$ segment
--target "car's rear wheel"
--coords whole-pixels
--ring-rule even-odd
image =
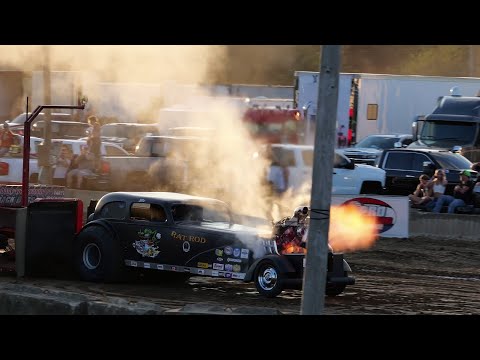
[[[342,284],[344,285],[334,285],[330,287],[327,287],[326,291],[326,295],[330,297],[334,297],[343,293],[346,287],[346,285]]]
[[[121,253],[120,244],[114,236],[103,228],[99,226],[85,228],[78,236],[75,248],[74,260],[76,269],[81,279],[86,281],[101,282],[114,282],[122,280],[125,268]]]
[[[275,263],[271,261],[267,260],[260,263],[257,267],[255,271],[254,280],[257,291],[262,295],[270,298],[278,296],[283,290],[283,285],[284,275]]]

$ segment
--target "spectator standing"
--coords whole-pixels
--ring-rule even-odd
[[[87,119],[90,126],[89,131],[89,136],[87,142],[91,153],[93,154],[95,163],[93,168],[97,171],[99,170],[101,162],[101,127],[97,117],[95,116],[91,116]]]
[[[10,151],[10,147],[14,144],[15,140],[15,136],[11,130],[10,129],[8,123],[5,122],[3,125],[3,129],[0,133],[0,156],[4,156]]]

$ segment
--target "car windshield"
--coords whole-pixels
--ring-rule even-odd
[[[51,116],[51,120],[54,120],[69,121],[73,120],[71,115],[66,113],[52,113]],[[9,122],[11,124],[22,124],[25,122],[26,118],[26,113],[22,113]],[[44,120],[44,114],[40,112],[34,120],[34,122],[35,122],[39,120]],[[31,113],[28,114],[31,115]]]
[[[108,137],[116,137],[121,138],[134,139],[135,137],[143,135],[147,133],[150,133],[154,135],[158,134],[158,129],[154,126],[143,126],[129,125],[113,124],[109,124],[101,127],[101,136]]]
[[[383,150],[393,148],[395,143],[400,141],[400,138],[396,137],[371,136],[369,136],[363,139],[354,146],[356,148],[368,148],[381,149]]]
[[[468,159],[463,156],[459,154],[446,152],[447,153],[432,153],[432,155],[440,165],[443,169],[470,169],[472,164]]]
[[[443,148],[449,148],[458,145],[466,145],[473,144],[477,133],[477,124],[472,122],[441,121],[435,121],[429,120],[424,123],[419,140],[421,140],[425,145]]]
[[[229,209],[227,205],[219,201],[205,201],[203,202],[199,202],[176,204],[172,206],[172,213],[174,222],[178,223],[179,222],[191,221],[196,222],[231,222],[231,217]]]

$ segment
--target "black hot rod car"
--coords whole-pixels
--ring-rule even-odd
[[[81,278],[87,281],[111,282],[121,280],[127,267],[178,272],[190,275],[228,278],[248,282],[253,281],[259,293],[268,297],[276,297],[284,288],[301,288],[305,255],[305,249],[300,240],[303,226],[289,217],[276,224],[274,230],[262,235],[257,229],[233,223],[232,212],[226,203],[218,200],[175,193],[159,192],[114,192],[104,195],[96,204],[94,212],[89,215],[87,222],[75,238],[75,266]],[[344,291],[346,285],[354,284],[354,279],[347,275],[351,270],[341,254],[335,254],[329,251],[326,295],[337,295]]]

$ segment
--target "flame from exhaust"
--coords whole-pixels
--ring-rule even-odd
[[[360,207],[351,204],[340,206],[332,206],[330,214],[329,243],[335,252],[346,252],[370,248],[374,244],[378,237],[377,217],[366,214]]]

